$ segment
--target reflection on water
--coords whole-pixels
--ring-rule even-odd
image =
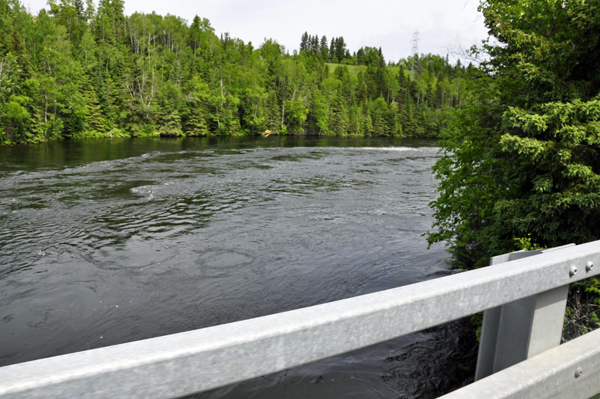
[[[195,329],[346,298],[417,282],[445,271],[446,253],[441,245],[428,251],[421,234],[430,227],[432,219],[428,203],[436,197],[431,167],[438,157],[435,143],[425,141],[291,137],[271,137],[254,139],[125,139],[52,143],[30,147],[0,148],[0,336],[0,366],[34,359]],[[203,397],[294,397],[298,396],[365,397],[419,397],[451,379],[438,370],[439,385],[423,382],[422,367],[409,353],[435,353],[438,359],[445,356],[451,364],[460,364],[453,350],[434,349],[461,334],[455,324],[274,375],[208,393]]]

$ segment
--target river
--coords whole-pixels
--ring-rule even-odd
[[[0,147],[0,366],[232,322],[393,288],[448,274],[444,245],[428,248],[422,234],[432,227],[432,212],[427,204],[436,197],[432,166],[440,156],[434,141],[292,137],[255,138],[131,139],[65,141],[25,147]],[[472,338],[462,322],[456,322],[365,349],[265,377],[196,395],[202,398],[297,398],[302,397],[355,398],[428,398],[462,384],[473,365]]]

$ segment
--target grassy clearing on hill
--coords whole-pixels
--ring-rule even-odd
[[[364,71],[367,67],[364,65],[350,65],[335,63],[326,63],[329,69],[329,74],[333,73],[335,69],[339,66],[347,66],[351,74],[356,77],[360,71]],[[394,75],[397,75],[400,68],[397,66],[388,66],[389,71]]]

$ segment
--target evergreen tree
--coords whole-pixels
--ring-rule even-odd
[[[337,135],[346,135],[348,132],[349,121],[347,108],[343,96],[337,95],[334,100],[332,104],[331,110],[330,125],[330,130]]]
[[[336,54],[336,39],[334,38],[332,38],[330,43],[329,52],[330,58],[333,63],[337,63],[339,60],[339,59]]]
[[[365,136],[369,136],[373,134],[374,130],[372,119],[370,113],[367,113],[365,117],[363,119],[363,123],[362,130]]]
[[[10,50],[10,46],[6,37],[6,35],[3,30],[0,29],[0,57],[4,57]]]
[[[92,84],[93,78],[88,76],[85,83],[81,86],[81,93],[86,99],[86,117],[84,127],[85,131],[93,131],[103,134],[106,130],[106,123],[102,114],[102,110],[94,88]]]
[[[73,6],[75,9],[78,19],[83,22],[85,19],[85,12],[83,2],[82,0],[73,0]]]
[[[159,113],[159,128],[158,130],[161,136],[180,136],[184,134],[181,128],[181,119],[178,110],[172,109],[167,109]]]
[[[11,41],[11,52],[17,57],[17,61],[21,69],[22,79],[24,80],[30,77],[32,73],[31,68],[29,57],[24,44],[19,33],[16,27],[12,30]]]
[[[274,133],[280,133],[282,125],[281,114],[281,107],[279,103],[277,94],[275,91],[271,91],[268,96],[266,113],[267,115],[267,128]]]
[[[416,135],[416,127],[413,110],[414,105],[407,92],[406,98],[407,97],[403,108],[403,112],[401,116],[401,123],[404,128],[404,132],[411,136]]]
[[[388,123],[388,113],[389,109],[386,102],[381,96],[372,103],[371,107],[372,111],[371,113],[372,117],[373,131],[374,135],[379,136],[386,136],[390,135],[391,131],[390,127]]]
[[[311,53],[315,54],[319,54],[320,53],[319,40],[318,36],[316,34],[311,40]]]
[[[365,61],[365,52],[363,48],[360,48],[356,54],[358,65],[364,65]]]
[[[202,111],[199,101],[195,100],[188,100],[188,114],[184,121],[183,128],[183,133],[188,136],[205,136],[209,134],[207,126],[205,117]]]
[[[309,35],[306,31],[302,36],[300,46],[300,51],[305,53],[308,52]]]
[[[347,53],[346,44],[343,38],[344,37],[340,37],[335,39],[335,50],[334,50],[336,57],[340,62],[344,59],[346,58]]]
[[[201,21],[197,14],[194,18],[190,28],[188,44],[192,49],[195,55],[197,50],[201,45],[202,35],[201,25]]]
[[[325,61],[329,61],[330,57],[329,58],[329,53],[328,42],[326,36],[322,36],[320,43],[320,50],[321,56]]]
[[[355,104],[350,106],[348,114],[348,133],[351,135],[362,135],[362,116],[360,112],[360,108]]]

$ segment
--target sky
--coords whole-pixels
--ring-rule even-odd
[[[353,52],[364,46],[381,47],[386,60],[394,61],[411,55],[413,32],[419,31],[419,52],[446,55],[449,48],[459,45],[466,48],[479,43],[487,36],[482,17],[477,11],[479,0],[309,0],[297,1],[275,0],[203,0],[195,1],[173,0],[125,0],[125,11],[128,15],[134,12],[155,13],[162,15],[171,14],[191,21],[195,15],[208,19],[218,35],[225,32],[246,42],[251,41],[256,48],[267,38],[271,38],[284,45],[290,53],[298,49],[301,37],[304,32],[329,38],[343,36],[349,50]],[[34,14],[46,6],[46,0],[22,0],[25,6]]]

